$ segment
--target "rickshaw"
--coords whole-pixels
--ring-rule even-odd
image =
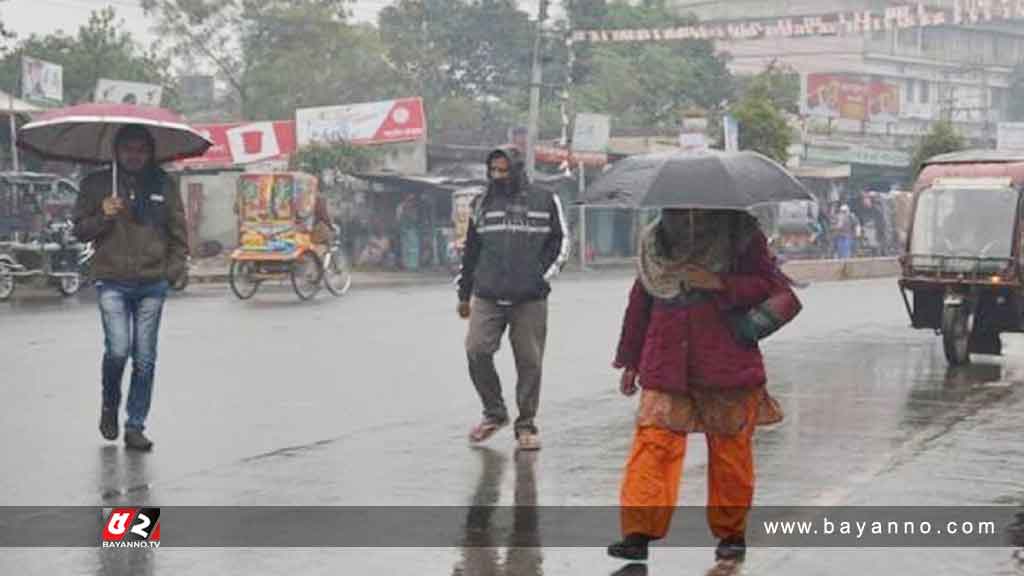
[[[78,188],[69,180],[53,174],[22,172],[0,172],[0,301],[10,299],[19,281],[44,278],[64,295],[69,296],[78,292],[82,285],[82,266],[89,253],[89,247],[72,237],[70,219]]]
[[[303,300],[313,298],[323,285],[333,295],[340,296],[346,293],[351,284],[351,273],[339,237],[326,213],[326,204],[320,196],[317,179],[311,175],[295,172],[274,172],[270,173],[246,173],[239,177],[236,199],[236,210],[239,220],[240,246],[232,253],[229,277],[231,289],[240,300],[251,298],[265,281],[289,279],[296,294]]]
[[[969,151],[934,157],[926,163],[915,185],[912,213],[906,252],[900,259],[902,270],[899,285],[913,328],[934,330],[941,335],[946,358],[951,365],[969,364],[971,354],[1001,355],[1000,333],[1024,332],[1024,276],[1021,265],[1023,239],[1021,193],[1024,188],[1024,154],[1010,154],[991,151]]]

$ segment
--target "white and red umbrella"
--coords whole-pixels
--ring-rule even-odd
[[[189,125],[180,115],[162,108],[121,104],[89,103],[48,111],[18,131],[17,144],[21,147],[51,159],[87,163],[112,163],[114,156],[114,139],[119,129],[126,125],[141,125],[147,128],[155,142],[155,158],[158,164],[202,155],[213,143]]]

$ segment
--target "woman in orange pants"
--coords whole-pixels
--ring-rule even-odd
[[[620,392],[631,397],[642,386],[635,436],[620,493],[622,540],[608,547],[611,556],[632,560],[647,559],[649,542],[666,537],[677,500],[688,433],[705,433],[709,452],[707,519],[713,535],[718,538],[717,559],[742,559],[745,554],[746,519],[754,493],[753,431],[757,425],[779,422],[783,417],[777,403],[766,392],[763,360],[756,342],[759,329],[747,320],[750,311],[789,286],[769,254],[766,239],[751,216],[737,212],[694,210],[665,210],[658,222],[645,230],[641,243],[639,273],[631,291],[614,366],[623,369]]]

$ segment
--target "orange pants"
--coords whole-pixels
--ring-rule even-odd
[[[686,447],[686,434],[655,427],[639,427],[637,431],[628,461],[620,495],[621,512],[620,516],[622,535],[638,533],[659,539],[667,534],[678,496]],[[712,532],[717,539],[744,535],[748,512],[752,502],[755,481],[752,442],[757,412],[757,402],[751,402],[746,427],[734,436],[706,435],[709,453],[707,519]]]

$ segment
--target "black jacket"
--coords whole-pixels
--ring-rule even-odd
[[[485,194],[477,200],[470,220],[460,274],[457,280],[459,301],[468,301],[471,295],[503,304],[512,304],[546,298],[550,291],[549,280],[557,274],[568,258],[570,241],[560,201],[554,193],[526,185],[519,163],[514,163],[513,171],[517,172],[509,189],[503,190],[492,183]]]

